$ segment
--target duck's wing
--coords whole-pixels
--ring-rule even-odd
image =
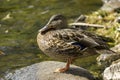
[[[99,35],[98,35],[94,33],[92,33],[88,31],[82,31],[82,33],[90,37],[96,41],[98,43],[102,45],[103,43],[105,46],[106,42],[114,42],[114,40],[112,38]]]
[[[103,39],[98,36],[94,34],[94,36],[92,33],[79,30],[70,29],[66,29],[64,30],[60,30],[58,31],[59,35],[59,39],[64,40],[67,44],[77,46],[78,47],[79,46],[81,50],[83,50],[87,48],[92,48],[103,49],[108,48],[108,45],[102,40]]]
[[[94,33],[92,33],[88,31],[82,31],[82,33],[88,36],[94,40],[95,42],[99,44],[99,46],[96,46],[96,48],[101,49],[109,49],[109,45],[106,43],[110,42],[114,42],[114,40],[112,38],[99,35],[98,35]]]

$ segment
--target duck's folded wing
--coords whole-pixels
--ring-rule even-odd
[[[82,45],[86,47],[92,47],[90,48],[97,46],[99,46],[99,44],[92,39],[90,38],[85,37],[80,39],[78,40],[80,41],[74,41],[70,43],[73,45]]]
[[[82,38],[78,41],[74,41],[67,43],[75,46],[77,46],[81,49],[79,50],[86,50],[88,48],[93,48],[99,46],[101,46],[92,39],[90,38],[85,37],[87,38]]]
[[[88,32],[84,32],[79,30],[68,29],[66,30],[59,31],[58,30],[57,35],[56,37],[60,39],[58,40],[62,40],[68,44],[73,45],[78,47],[78,45],[81,49],[86,48],[93,48],[104,49],[108,47],[108,45],[98,36],[94,34],[94,35],[89,32],[88,34]]]

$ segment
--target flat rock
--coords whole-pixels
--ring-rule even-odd
[[[71,65],[71,68],[67,71],[64,73],[55,73],[54,71],[58,68],[64,67],[66,63],[53,61],[44,61],[46,62],[42,62],[34,64],[30,66],[25,67],[15,71],[14,73],[9,73],[5,76],[5,80],[94,80],[94,78],[91,73],[90,74],[87,70],[77,66],[73,65]]]
[[[120,80],[120,60],[116,60],[118,61],[113,62],[113,64],[106,68],[103,73],[103,79],[106,80]]]

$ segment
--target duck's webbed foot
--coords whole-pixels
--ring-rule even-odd
[[[65,67],[63,68],[59,68],[54,71],[55,72],[60,72],[61,73],[67,71],[70,67],[70,65],[72,61],[71,59],[67,59],[67,63]]]

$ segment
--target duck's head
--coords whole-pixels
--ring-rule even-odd
[[[66,18],[62,15],[60,14],[56,14],[58,15],[53,15],[45,26],[41,29],[38,31],[42,34],[44,34],[49,31],[53,30],[62,29],[68,27]]]

